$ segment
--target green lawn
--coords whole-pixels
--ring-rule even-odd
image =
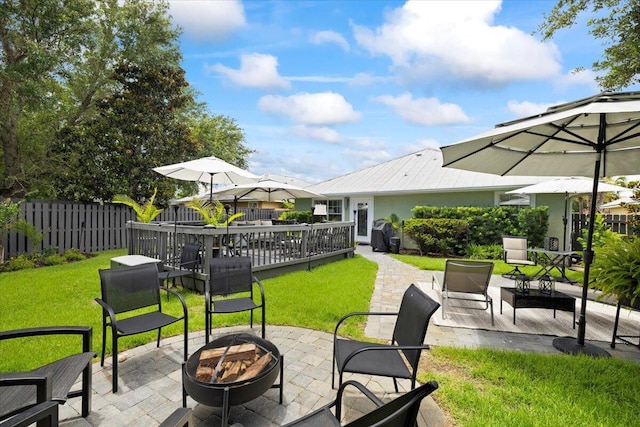
[[[440,406],[451,418],[455,426],[548,426],[571,425],[608,426],[635,425],[640,404],[640,364],[611,359],[594,359],[564,355],[545,355],[503,351],[473,350],[439,347],[426,353],[419,377],[423,381],[435,378],[441,385],[434,396]],[[124,251],[101,252],[97,257],[66,265],[0,274],[0,330],[55,324],[90,325],[94,327],[94,350],[99,353],[101,342],[101,312],[93,299],[100,294],[98,268],[108,268],[110,257],[122,255]],[[267,323],[297,326],[332,332],[338,319],[349,311],[367,311],[374,284],[377,265],[360,256],[308,270],[263,280],[267,301]],[[66,340],[53,343],[49,340],[47,344],[13,345],[2,343],[0,347],[0,372],[29,369],[79,346]],[[190,314],[190,330],[202,330],[204,326],[204,304],[202,295],[185,292]],[[402,261],[428,269],[443,269],[444,259],[397,255]],[[234,316],[216,316],[215,326],[247,324],[249,316],[245,313]],[[155,334],[150,333],[121,340],[121,344],[129,347],[152,341]],[[355,337],[363,337],[363,323],[352,323],[345,332]],[[166,308],[177,313],[181,311],[176,299],[172,298]],[[179,324],[163,332],[165,336],[182,333]],[[511,269],[496,261],[496,274],[503,268]]]

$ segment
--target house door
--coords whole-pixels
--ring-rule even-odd
[[[352,205],[355,212],[355,217],[354,217],[356,233],[355,234],[355,239],[357,243],[365,243],[369,244],[371,240],[371,234],[373,210],[373,200],[370,198],[352,198]]]

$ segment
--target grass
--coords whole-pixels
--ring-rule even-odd
[[[499,426],[503,427],[583,425],[588,426],[624,426],[637,425],[637,408],[640,403],[639,387],[636,380],[640,374],[640,364],[605,358],[596,359],[582,356],[519,353],[506,351],[433,348],[427,355],[419,375],[422,381],[436,379],[441,387],[436,392],[439,405],[444,408],[457,425],[473,427]]]
[[[640,364],[614,359],[594,359],[583,357],[437,347],[425,353],[419,376],[422,381],[435,379],[441,384],[434,397],[456,426],[545,426],[568,425],[609,426],[635,425],[640,399]],[[0,330],[55,324],[90,325],[94,327],[94,350],[101,351],[101,311],[93,299],[100,294],[98,268],[108,268],[110,257],[122,255],[124,251],[109,251],[87,260],[70,264],[0,274]],[[349,311],[367,311],[375,280],[377,265],[362,257],[357,257],[319,267],[310,272],[302,271],[263,281],[267,300],[267,323],[296,326],[332,332],[338,319]],[[28,369],[78,348],[79,344],[63,340],[53,343],[49,340],[44,348],[42,344],[0,345],[0,372]],[[185,292],[190,315],[190,330],[202,330],[204,326],[204,309],[203,296]],[[398,259],[421,268],[437,270],[444,268],[444,259],[402,255],[394,255]],[[222,326],[248,323],[248,314],[214,317],[215,326]],[[155,333],[149,333],[120,340],[120,344],[130,347],[153,341]],[[363,322],[350,324],[344,332],[355,337],[363,337]],[[167,306],[168,310],[180,313],[179,303],[172,297]],[[496,274],[510,270],[509,266],[496,262]],[[179,323],[162,335],[181,334]]]
[[[82,261],[63,265],[24,270],[0,274],[0,330],[6,330],[47,325],[93,325],[93,347],[98,353],[102,347],[102,322],[101,308],[93,299],[100,296],[100,285],[98,269],[110,267],[110,258],[125,254],[125,251],[103,251],[95,257]],[[266,324],[293,325],[331,332],[342,314],[352,311],[367,311],[378,266],[374,263],[360,256],[315,268],[312,272],[300,271],[263,281],[267,303]],[[52,343],[50,339],[46,341],[47,351],[42,353],[40,340],[12,340],[2,343],[1,353],[10,357],[0,357],[0,372],[7,371],[26,370],[57,359],[62,355],[80,349],[80,341],[62,340]],[[204,297],[191,292],[183,291],[189,314],[189,330],[199,331],[204,329]],[[214,327],[248,324],[249,318],[248,312],[214,316]],[[153,331],[120,339],[119,346],[121,350],[138,346],[153,341],[157,333]],[[167,301],[163,294],[162,302],[164,310],[171,314],[182,315],[182,308],[176,297]],[[347,324],[344,333],[362,337],[364,319],[360,318],[358,323],[354,322]],[[163,336],[181,335],[183,326],[180,321],[163,329]],[[111,334],[107,332],[107,355],[111,352]],[[334,299],[335,294],[345,297]]]

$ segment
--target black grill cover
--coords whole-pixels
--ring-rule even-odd
[[[372,228],[371,237],[371,244],[373,251],[390,252],[391,248],[390,239],[395,236],[395,231],[391,222],[387,222],[383,220],[376,220]]]

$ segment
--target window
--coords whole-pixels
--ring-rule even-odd
[[[342,199],[337,199],[333,200],[329,200],[314,200],[312,205],[323,205],[327,206],[327,219],[330,221],[343,221],[343,214],[342,216],[343,210]]]

